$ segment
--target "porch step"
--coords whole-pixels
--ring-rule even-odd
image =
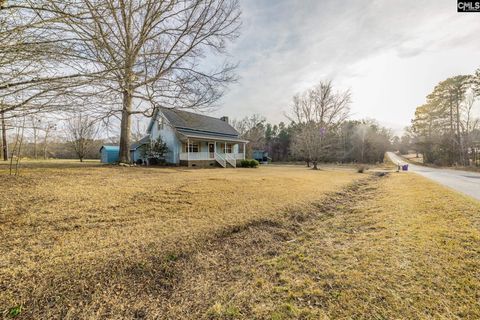
[[[224,168],[227,166],[227,162],[225,158],[219,154],[215,152],[215,153],[214,157],[217,162]]]
[[[236,168],[236,159],[227,154],[225,154],[225,159],[227,163],[228,161],[228,165],[229,164],[234,168]]]

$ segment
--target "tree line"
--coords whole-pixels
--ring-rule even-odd
[[[247,145],[247,156],[251,157],[254,150],[262,150],[267,152],[273,161],[305,161],[308,166],[312,165],[315,170],[320,162],[359,163],[374,163],[383,162],[385,152],[391,148],[393,136],[390,130],[380,125],[373,120],[349,120],[351,97],[350,91],[335,91],[332,81],[321,81],[320,83],[294,96],[292,100],[291,112],[287,116],[289,123],[282,122],[277,125],[268,123],[265,118],[259,115],[253,115],[232,123],[242,136],[251,142]]]
[[[425,103],[417,107],[411,125],[398,143],[398,147],[402,153],[406,153],[407,149],[412,149],[423,156],[423,162],[438,165],[480,166],[480,160],[479,154],[480,148],[480,114],[477,103],[480,96],[480,68],[472,75],[459,75],[443,80],[436,85],[431,93],[427,95]]]
[[[107,0],[0,0],[0,122],[2,128],[20,125],[20,136],[25,130],[28,116],[35,115],[40,117],[53,113],[80,113],[94,119],[98,123],[119,125],[120,129],[120,161],[129,163],[130,159],[129,147],[132,137],[132,118],[136,115],[151,116],[156,107],[199,109],[210,106],[221,97],[227,84],[235,80],[234,70],[236,65],[222,59],[228,44],[237,37],[240,24],[240,8],[237,0],[135,0],[129,1]],[[207,68],[203,60],[207,57],[214,57]],[[3,137],[8,136],[3,129]]]
[[[236,79],[234,72],[236,65],[222,59],[226,52],[227,45],[239,36],[240,10],[238,0],[145,0],[139,1],[97,0],[0,0],[0,109],[2,140],[6,140],[8,128],[15,143],[1,143],[5,155],[8,146],[18,160],[25,145],[32,145],[34,158],[49,152],[37,149],[38,139],[45,138],[44,149],[52,127],[46,121],[32,122],[32,118],[43,119],[53,114],[65,120],[62,124],[69,128],[68,135],[79,158],[84,159],[88,144],[99,139],[95,136],[99,126],[119,126],[120,162],[130,162],[129,146],[134,135],[132,131],[132,118],[138,115],[150,117],[156,107],[200,109],[212,106],[221,98],[227,85]],[[249,150],[266,149],[274,160],[303,160],[315,167],[321,161],[352,162],[376,162],[382,160],[381,151],[389,144],[390,132],[372,121],[349,121],[350,92],[335,91],[331,82],[325,81],[294,97],[288,121],[277,125],[269,124],[260,116],[252,116],[237,122],[240,133],[250,141]],[[24,140],[24,133],[32,131],[33,142]],[[203,60],[212,56],[208,68]]]

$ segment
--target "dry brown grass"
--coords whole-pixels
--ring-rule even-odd
[[[480,204],[414,174],[392,173],[385,177],[330,169],[317,172],[294,166],[233,170],[194,170],[93,167],[87,169],[28,169],[20,179],[2,178],[11,185],[8,196],[2,193],[0,282],[2,311],[19,305],[23,308],[18,318],[116,319],[385,319],[480,319]]]
[[[325,170],[316,172],[295,166],[272,166],[255,169],[194,170],[159,168],[130,168],[98,166],[94,163],[79,164],[71,161],[56,162],[26,162],[19,178],[0,175],[0,182],[8,189],[0,194],[0,311],[5,315],[21,305],[20,318],[148,318],[159,317],[176,309],[163,306],[178,286],[180,269],[176,265],[193,253],[210,241],[239,230],[252,223],[266,219],[275,219],[288,208],[298,208],[364,176],[357,174],[352,170]],[[3,165],[0,173],[6,173]]]
[[[423,158],[422,154],[419,154],[417,158],[417,154],[413,153],[414,154],[410,154],[400,155],[404,158],[411,162],[416,163],[423,164]]]
[[[174,310],[167,318],[204,318],[227,319],[231,318],[254,319],[480,319],[480,275],[478,267],[480,263],[480,204],[472,199],[457,194],[413,174],[392,174],[385,178],[374,178],[367,182],[363,181],[301,211],[291,211],[284,218],[252,226],[244,232],[230,236],[228,241],[223,241],[212,250],[195,254],[195,272],[190,269],[190,281],[182,284],[194,299],[184,303],[177,295]]]

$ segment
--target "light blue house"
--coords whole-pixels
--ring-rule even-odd
[[[166,144],[169,150],[165,157],[166,163],[191,167],[212,167],[216,166],[227,167],[236,167],[238,161],[245,159],[245,148],[248,141],[241,139],[239,133],[228,123],[228,117],[217,118],[190,112],[180,110],[164,108],[157,108],[149,124],[147,131],[148,136],[141,140],[152,141],[156,140],[160,137]],[[133,153],[134,158],[138,156],[138,153]]]
[[[101,158],[101,162],[104,163],[113,163],[118,161],[119,159],[119,146],[113,146],[103,145],[100,150]]]

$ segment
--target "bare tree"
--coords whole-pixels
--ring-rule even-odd
[[[9,170],[11,176],[15,168],[14,174],[16,177],[19,173],[19,167],[20,161],[22,157],[22,150],[24,138],[25,129],[26,121],[26,117],[22,117],[24,118],[20,121],[12,125],[16,132],[15,136],[13,149],[10,157]]]
[[[10,1],[1,1],[0,6],[0,63],[0,113],[4,114],[9,113],[11,117],[21,117],[47,107],[58,107],[62,105],[53,102],[62,96],[64,90],[75,83],[69,80],[75,77],[84,77],[80,73],[72,74],[60,72],[64,67],[63,59],[65,51],[69,45],[69,41],[59,33],[54,26],[59,17],[53,17],[45,18],[36,11],[48,12],[43,1],[23,0],[14,0]]]
[[[221,97],[225,85],[234,79],[232,72],[235,66],[225,62],[210,71],[200,62],[206,55],[224,53],[227,41],[237,38],[240,12],[237,0],[171,0],[167,1],[147,0],[118,1],[114,0],[72,0],[68,1],[47,0],[49,12],[45,18],[51,17],[52,12],[57,12],[63,23],[59,28],[69,39],[76,38],[75,51],[70,55],[76,62],[74,67],[86,74],[92,74],[96,69],[104,72],[95,84],[98,92],[109,92],[110,101],[103,101],[102,107],[109,116],[116,115],[120,117],[120,162],[130,162],[129,148],[131,131],[131,115],[138,113],[150,116],[155,106],[178,108],[199,108],[211,105]]]
[[[44,128],[43,129],[44,133],[43,142],[43,159],[46,160],[47,158],[48,143],[50,135],[51,132],[56,129],[56,125],[52,123],[48,122]]]
[[[232,126],[239,132],[241,137],[249,141],[249,143],[247,144],[245,152],[247,157],[253,157],[253,150],[259,149],[260,150],[264,150],[266,145],[265,132],[265,126],[266,120],[263,116],[256,114],[246,117],[241,120],[232,120]]]
[[[45,115],[40,112],[51,111],[63,111],[77,105],[73,101],[83,98],[79,91],[91,82],[91,76],[80,73],[74,68],[70,67],[70,56],[66,54],[73,52],[71,46],[76,42],[66,37],[57,27],[61,18],[47,6],[45,0],[10,0],[0,2],[0,114],[2,130],[3,159],[8,160],[8,144],[6,131],[7,125],[11,130],[19,122],[15,119],[31,119],[31,124],[23,126],[22,133],[28,136],[29,132],[33,132],[34,157],[38,158],[38,134],[41,129],[38,125]],[[16,139],[14,145],[22,146]],[[47,146],[44,142],[44,152]]]
[[[2,151],[3,159],[4,161],[8,161],[8,150],[7,133],[5,120],[4,113],[0,113],[0,118],[2,129],[1,128],[2,138]]]
[[[31,116],[29,120],[31,126],[33,142],[33,156],[36,161],[38,158],[38,138],[41,127],[40,128],[41,121],[38,117],[34,116]]]
[[[365,154],[366,144],[369,133],[370,129],[371,130],[370,126],[366,123],[360,123],[357,127],[354,134],[354,137],[356,141],[359,148],[360,154],[360,161],[361,163],[365,163]]]
[[[290,119],[297,124],[297,129],[293,140],[292,151],[298,156],[313,164],[313,169],[318,169],[317,165],[319,161],[324,160],[327,152],[332,145],[332,140],[335,135],[335,130],[348,118],[351,95],[349,90],[342,92],[335,92],[331,81],[322,81],[312,88],[293,97],[293,114]]]
[[[95,121],[90,117],[81,113],[79,113],[74,115],[71,119],[67,120],[66,127],[69,142],[77,155],[80,161],[83,162],[85,156],[89,151],[98,132],[98,128]]]

